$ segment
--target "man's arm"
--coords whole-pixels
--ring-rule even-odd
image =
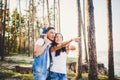
[[[42,45],[36,44],[34,48],[34,56],[38,56],[42,54],[45,49],[51,42],[49,39],[47,39],[46,35],[44,38],[44,44]]]
[[[41,55],[47,46],[47,44],[44,44],[43,46],[36,44],[34,48],[34,56],[37,56]]]

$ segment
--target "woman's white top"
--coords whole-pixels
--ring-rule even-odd
[[[52,55],[53,63],[52,68],[51,66],[50,71],[58,73],[61,73],[66,74],[66,60],[67,56],[66,52],[61,52],[60,55],[56,56],[55,57],[55,52],[52,52],[51,55]]]

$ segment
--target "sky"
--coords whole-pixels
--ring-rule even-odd
[[[94,12],[95,28],[96,43],[96,47],[97,51],[107,51],[108,48],[107,44],[108,46],[108,38],[107,33],[108,35],[107,28],[107,21],[106,4],[106,0],[93,0]],[[77,36],[78,35],[77,22],[77,10],[76,1],[78,0],[60,0],[60,10],[61,18],[60,16],[61,22],[60,20],[61,24],[61,32],[63,35],[64,36],[64,40],[66,40]],[[114,1],[112,0],[112,20],[113,26],[112,24],[113,28],[113,43],[114,51],[120,51],[120,25],[119,27],[120,23],[120,8],[119,10],[120,6],[120,0],[114,0]],[[13,11],[14,8],[17,7],[19,8],[17,1],[18,0],[10,0],[10,5],[9,3],[11,11]],[[24,9],[26,8],[28,4],[29,3],[25,3],[30,0],[21,0],[21,2],[22,6],[20,7],[24,8],[20,11],[24,13]],[[81,9],[82,7],[82,0],[81,1]],[[39,15],[38,13],[37,17]],[[14,6],[13,4],[14,1]]]
[[[107,20],[106,5],[106,0],[93,0],[94,12],[95,28],[96,43],[96,47],[97,51],[107,51],[108,47],[107,49],[108,42],[108,38],[107,33],[108,35],[107,28]],[[78,32],[77,34],[77,14],[76,1],[74,0],[61,0],[61,27],[62,30],[61,31],[64,35],[65,38],[69,38],[77,36]],[[112,24],[113,28],[113,41],[114,51],[120,51],[120,25],[119,27],[120,23],[120,8],[119,10],[120,6],[120,0],[114,0],[114,1],[112,0],[112,12],[113,26]],[[82,4],[81,7],[82,9]],[[67,34],[69,35],[66,35]]]

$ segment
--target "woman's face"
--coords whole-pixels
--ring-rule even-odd
[[[63,40],[63,36],[60,34],[56,34],[55,39],[56,44],[57,43],[61,43]]]

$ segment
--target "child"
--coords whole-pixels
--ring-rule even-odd
[[[44,38],[44,36],[46,33],[47,27],[48,29],[49,23],[46,21],[42,23],[42,28],[40,30],[40,38]]]

